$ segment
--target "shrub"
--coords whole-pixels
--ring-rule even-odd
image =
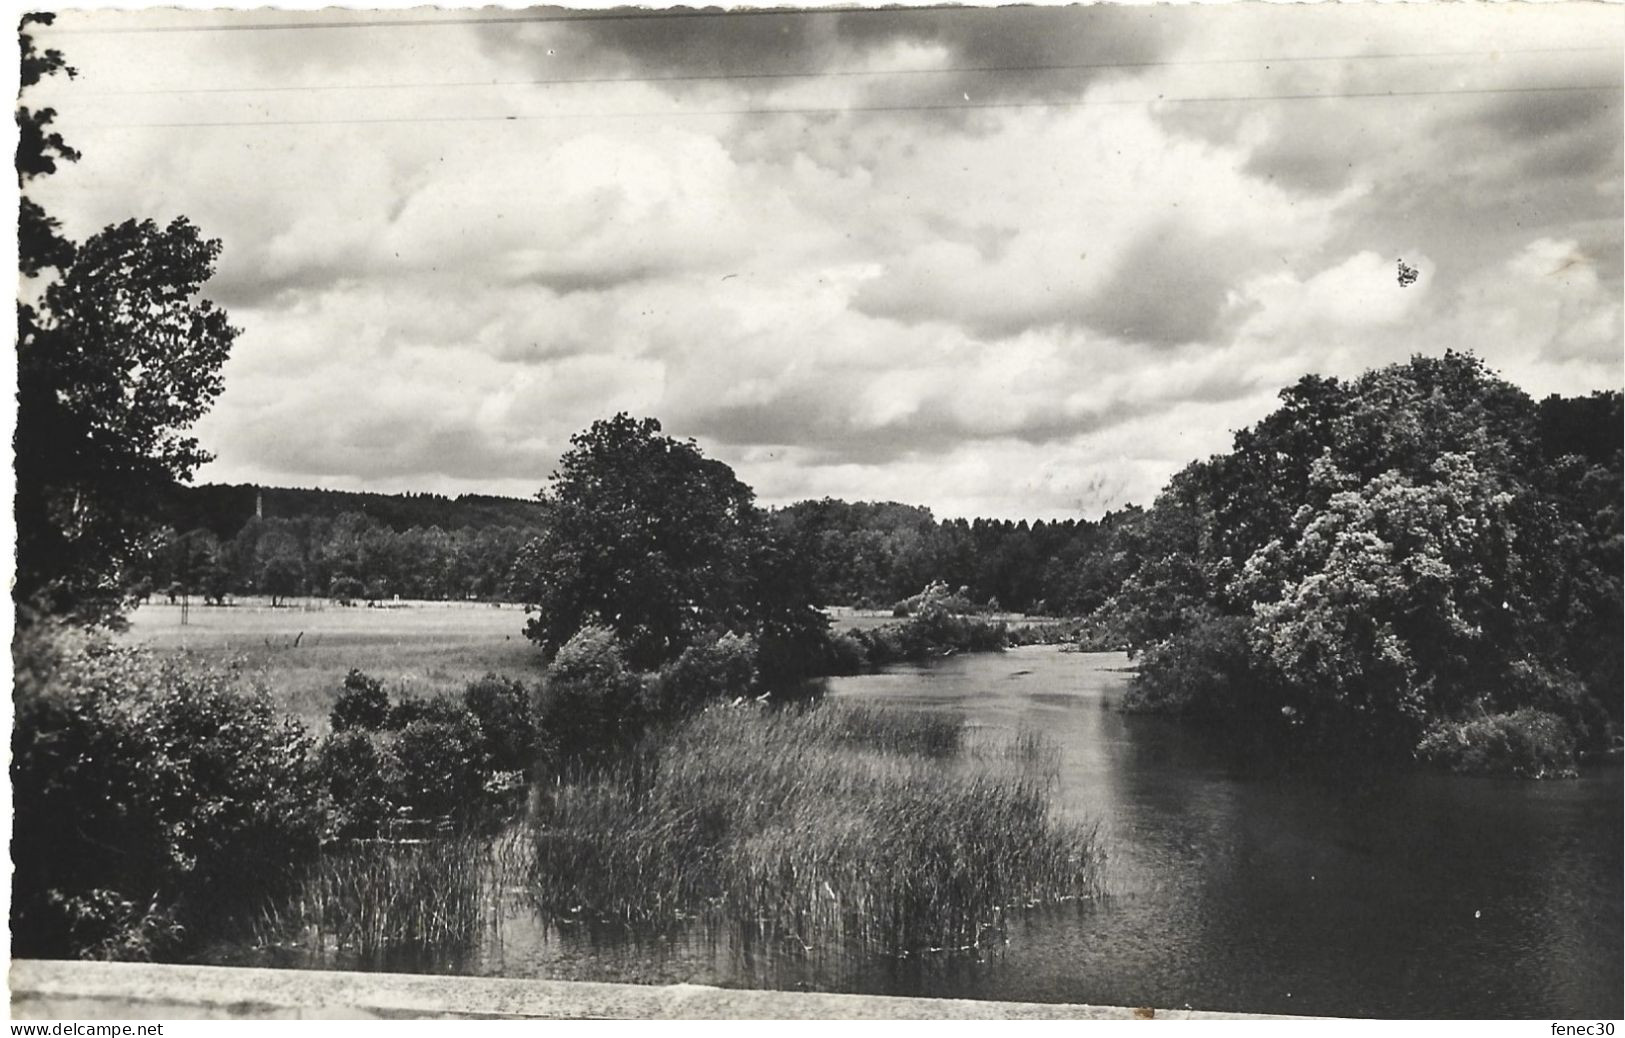
[[[472,820],[484,805],[482,793],[487,773],[482,751],[479,728],[471,714],[464,712],[454,719],[440,720],[420,719],[411,721],[399,731],[394,748],[399,763],[400,785],[399,804],[418,818],[434,818],[459,815]]]
[[[958,615],[939,609],[923,610],[905,626],[905,643],[912,643],[918,655],[936,655],[948,652],[980,652],[1001,650],[1006,646],[1006,625],[1002,622],[992,622],[978,618]]]
[[[361,581],[355,577],[345,576],[337,576],[332,579],[329,588],[329,597],[346,606],[363,597],[364,587]]]
[[[319,781],[309,758],[310,741],[298,724],[278,715],[263,692],[242,687],[235,676],[185,658],[164,660],[84,634],[39,625],[17,635],[11,775],[14,794],[12,953],[35,956],[147,956],[208,935],[260,907],[316,851],[321,826]]]
[[[1575,776],[1576,740],[1573,731],[1560,718],[1541,710],[1526,708],[1503,714],[1493,714],[1466,721],[1441,721],[1433,723],[1417,746],[1417,757],[1460,773],[1483,774],[1507,774],[1531,778]]]
[[[827,664],[826,669],[829,674],[836,675],[859,674],[869,663],[868,649],[858,630],[854,629],[848,632],[832,634],[829,638],[826,654]]]
[[[642,727],[638,700],[642,682],[629,668],[613,633],[607,628],[590,626],[581,629],[560,648],[548,670],[537,713],[556,763],[599,762],[636,739]]]
[[[1152,646],[1140,655],[1139,669],[1123,701],[1123,708],[1133,712],[1172,714],[1211,714],[1234,706],[1241,700],[1250,672],[1246,620],[1235,617],[1216,617],[1193,621],[1187,630]]]
[[[756,645],[753,638],[727,633],[715,641],[690,646],[674,661],[647,677],[640,697],[644,712],[654,717],[675,718],[685,716],[713,700],[738,698],[751,692],[755,676]]]
[[[353,697],[345,703],[360,703],[368,724],[335,725],[335,731],[321,746],[317,760],[331,804],[333,833],[343,837],[371,837],[387,830],[393,820],[448,822],[463,829],[496,821],[512,803],[535,751],[535,730],[527,715],[524,686],[491,675],[469,686],[462,703],[448,696],[407,697],[392,706],[376,681],[352,671]],[[479,713],[466,703],[475,703],[488,720],[483,724]]]
[[[394,731],[402,731],[412,724],[420,721],[438,724],[455,724],[470,716],[466,707],[445,694],[440,694],[430,697],[406,696],[389,709],[384,727]]]
[[[333,834],[342,837],[375,836],[399,808],[400,765],[391,745],[367,729],[353,728],[335,732],[322,743],[317,757],[319,770],[331,805],[332,814],[330,824]]]
[[[531,713],[531,693],[523,684],[491,673],[466,685],[463,699],[466,707],[477,720],[482,734],[483,750],[491,768],[500,771],[531,772],[539,752],[536,726]]]
[[[343,688],[330,714],[330,723],[335,732],[353,728],[376,730],[384,726],[389,716],[390,708],[388,697],[381,682],[353,668],[344,680]]]
[[[919,593],[893,604],[892,615],[898,619],[937,613],[947,613],[959,615],[982,612],[969,598],[969,589],[963,586],[956,591],[951,591],[945,581],[937,580],[930,583]],[[990,600],[989,608],[996,610],[997,602],[996,598]]]

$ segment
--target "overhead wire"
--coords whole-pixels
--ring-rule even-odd
[[[815,69],[775,72],[730,72],[619,76],[554,77],[499,80],[420,81],[338,84],[302,84],[255,86],[170,87],[84,93],[98,97],[196,94],[364,91],[402,89],[479,88],[517,86],[639,84],[717,81],[765,81],[828,78],[876,78],[890,76],[1027,73],[1104,70],[1308,63],[1471,58],[1494,59],[1509,55],[1606,52],[1612,47],[1553,47],[1479,51],[1431,51],[1330,55],[1272,55],[1252,57],[1224,57],[1143,61],[1099,61],[1026,65],[971,65],[928,68],[858,69]]]
[[[134,97],[164,95],[323,93],[417,89],[429,90],[509,87],[747,81],[784,81],[802,79],[912,77],[936,75],[1032,75],[1071,71],[1285,64],[1474,58],[1493,61],[1511,55],[1603,52],[1614,48],[1591,46],[1482,50],[1447,50],[1351,54],[1189,58],[1143,61],[1093,61],[1021,65],[1005,64],[889,69],[830,69],[530,78],[525,79],[235,86],[168,87],[88,93],[97,97]],[[1172,96],[1003,101],[934,103],[743,107],[703,109],[676,107],[665,110],[483,113],[435,115],[140,121],[86,124],[78,129],[201,128],[526,121],[583,118],[597,119],[848,114],[1082,108],[1103,105],[1200,104],[1206,103],[1384,99],[1456,95],[1567,93],[1619,90],[1619,84],[1570,84],[1541,86]],[[256,31],[403,26],[540,23],[765,15],[786,15],[967,10],[950,6],[865,8],[759,9],[737,12],[695,10],[580,12],[456,18],[241,23],[212,25],[63,28],[57,32],[159,32]]]
[[[554,15],[522,15],[448,18],[389,18],[291,22],[221,23],[206,25],[126,26],[90,27],[35,27],[35,32],[67,35],[176,33],[400,28],[448,25],[510,24],[659,20],[728,17],[900,14],[922,11],[943,12],[965,12],[979,9],[950,4],[882,7],[821,7],[790,9],[763,8],[740,10],[704,10],[683,8],[660,10],[581,11]]]
[[[1159,96],[1147,98],[1102,98],[1067,100],[888,105],[819,106],[787,106],[758,108],[609,111],[391,116],[338,118],[233,120],[202,120],[83,124],[75,127],[75,132],[105,129],[210,128],[477,122],[512,122],[583,118],[595,119],[799,115],[841,115],[846,114],[1083,108],[1101,106],[1243,102],[1396,99],[1436,96],[1461,96],[1621,91],[1620,83],[1524,87],[1466,88],[1287,94],[1263,94],[1204,96]]]

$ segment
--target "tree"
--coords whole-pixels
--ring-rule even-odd
[[[345,606],[351,605],[354,601],[363,597],[364,587],[361,581],[354,577],[342,575],[333,577],[329,585],[328,596]]]
[[[1281,408],[1235,438],[1234,449],[1178,473],[1143,520],[1119,532],[1118,539],[1139,560],[1110,605],[1114,621],[1142,657],[1134,695],[1139,706],[1245,718],[1255,728],[1287,718],[1299,732],[1408,753],[1430,725],[1532,707],[1599,743],[1618,722],[1620,408],[1616,394],[1538,405],[1468,354],[1449,353],[1370,371],[1352,382],[1309,377],[1283,392]]]
[[[703,632],[752,628],[761,618],[751,572],[752,559],[766,535],[763,517],[753,504],[753,493],[724,463],[704,457],[695,444],[662,436],[660,422],[619,414],[574,436],[549,487],[539,495],[550,506],[550,520],[542,535],[526,546],[516,564],[519,591],[540,611],[525,630],[551,656],[582,627],[597,624],[613,631],[634,667],[648,669],[675,658]]]
[[[34,110],[20,103],[16,113],[19,136],[16,161],[20,189],[35,177],[56,172],[58,161],[77,161],[81,154],[65,142],[60,134],[50,128],[56,112],[49,108]],[[48,268],[63,268],[72,259],[73,245],[60,234],[60,224],[35,202],[25,197],[20,202],[18,234],[20,271],[28,278],[35,278]],[[20,83],[22,91],[34,86],[48,76],[61,72],[73,79],[76,72],[56,49],[37,51],[27,29],[30,24],[49,25],[54,21],[54,14],[40,13],[22,16],[19,39],[21,52]],[[26,323],[32,312],[28,306],[20,308],[20,323]]]
[[[271,597],[273,607],[279,605],[282,599],[300,593],[304,580],[303,566],[298,558],[288,555],[278,554],[271,557],[264,563],[261,573],[259,583],[262,590]]]
[[[191,476],[209,456],[187,432],[224,388],[219,372],[237,333],[221,310],[196,295],[211,275],[220,247],[181,217],[162,229],[148,219],[110,226],[76,247],[60,235],[56,222],[25,197],[19,230],[21,272],[31,280],[53,267],[59,274],[41,291],[30,285],[38,305],[19,304],[16,464],[17,573],[13,592],[25,622],[30,613],[65,616],[83,622],[111,622],[127,603],[139,541],[152,522],[160,491]],[[18,107],[20,187],[79,155],[48,129],[54,112]],[[67,66],[56,51],[37,53],[27,32],[22,34],[24,88]],[[48,15],[23,19],[48,25]]]

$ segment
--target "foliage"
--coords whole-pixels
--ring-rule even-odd
[[[1461,773],[1503,773],[1535,778],[1573,776],[1576,772],[1576,741],[1572,732],[1561,719],[1552,714],[1531,708],[1524,708],[1512,712],[1459,721],[1439,721],[1432,724],[1417,746],[1418,757]]]
[[[1137,564],[1109,605],[1110,626],[1122,632],[1143,661],[1131,705],[1236,719],[1257,728],[1286,724],[1301,739],[1349,741],[1386,752],[1406,753],[1432,724],[1539,705],[1595,740],[1618,728],[1617,651],[1619,620],[1619,395],[1537,404],[1468,355],[1448,353],[1373,371],[1349,383],[1309,376],[1282,393],[1282,407],[1255,426],[1237,433],[1233,451],[1190,466],[1172,480],[1149,513],[1122,528],[1120,541]]]
[[[713,642],[691,645],[675,660],[645,678],[640,697],[642,711],[651,717],[679,718],[694,712],[714,700],[736,699],[752,692],[756,679],[756,644],[751,637],[727,634]]]
[[[404,695],[390,708],[385,726],[388,730],[400,732],[415,722],[425,721],[436,724],[446,724],[458,722],[466,716],[471,716],[464,704],[443,693],[431,696]]]
[[[1123,707],[1132,712],[1179,714],[1234,710],[1250,692],[1247,682],[1259,679],[1251,672],[1247,622],[1237,617],[1212,616],[1193,623],[1186,629],[1146,648],[1139,658],[1138,679],[1124,698]]]
[[[450,497],[430,492],[380,493],[238,484],[205,484],[194,486],[174,486],[165,497],[163,512],[166,520],[177,529],[208,529],[223,541],[231,539],[261,512],[266,519],[274,518],[317,530],[360,520],[400,535],[412,530],[478,533],[499,530],[539,530],[545,521],[546,506],[537,500],[466,494]]]
[[[16,157],[19,189],[37,177],[57,172],[57,163],[77,161],[81,156],[51,127],[56,113],[52,108],[34,109],[20,102],[15,112],[19,136]],[[34,201],[24,196],[20,203],[18,234],[19,268],[24,277],[35,278],[48,268],[63,268],[72,260],[73,244],[61,235],[59,222]],[[77,71],[67,64],[61,52],[54,49],[37,50],[29,25],[50,26],[54,21],[53,13],[25,13],[20,22],[20,85],[22,93],[59,71],[72,79]],[[20,325],[26,328],[33,319],[32,309],[25,305],[20,308]]]
[[[750,491],[724,463],[704,457],[695,445],[660,435],[660,422],[619,414],[576,435],[542,496],[550,516],[543,533],[523,550],[514,568],[523,599],[540,610],[525,632],[550,656],[583,627],[610,628],[633,666],[648,670],[677,658],[690,644],[729,631],[754,634],[789,661],[823,630],[824,621],[795,572],[794,559],[778,546]]]
[[[714,626],[725,629],[745,622],[749,614],[748,557],[757,522],[751,491],[721,462],[705,458],[693,444],[661,436],[659,422],[620,414],[574,436],[543,498],[551,504],[549,526],[522,554],[519,568],[528,576],[526,600],[541,610],[526,632],[551,656],[584,625],[610,627],[635,665],[646,668],[676,657],[701,631]]]
[[[999,651],[1006,647],[1008,632],[1005,623],[931,610],[903,622],[868,628],[852,628],[829,648],[826,658],[826,673],[851,673],[866,667],[905,661],[916,661],[963,652]]]
[[[12,953],[33,956],[146,956],[168,951],[184,938],[200,938],[259,906],[288,882],[290,870],[315,853],[321,822],[320,786],[308,759],[310,741],[298,725],[276,715],[263,692],[244,689],[234,675],[180,659],[163,659],[42,623],[20,632],[14,647],[16,670],[11,774],[14,796]]]
[[[332,712],[333,733],[321,744],[316,760],[333,810],[332,832],[343,837],[373,837],[396,821],[443,822],[460,829],[483,827],[501,820],[538,752],[536,727],[528,708],[528,692],[522,685],[491,674],[468,685],[461,700],[448,696],[404,697],[392,705],[380,682],[352,669]]]
[[[708,927],[742,942],[794,940],[810,953],[856,951],[898,956],[930,948],[968,948],[997,933],[1007,905],[1091,895],[1097,890],[1099,853],[1091,831],[1057,821],[1049,810],[1049,777],[1008,754],[944,763],[937,755],[956,756],[958,724],[929,716],[886,715],[827,704],[806,709],[712,708],[644,746],[636,760],[561,789],[537,832],[537,896],[553,911],[664,927],[696,912]]]
[[[304,580],[303,568],[298,559],[287,555],[275,555],[267,560],[262,567],[258,583],[259,589],[271,597],[273,607],[283,599],[299,594],[303,588]]]
[[[399,729],[393,748],[400,765],[399,806],[417,818],[440,818],[467,811],[481,802],[488,772],[478,722],[466,711],[453,718],[414,720]]]
[[[333,577],[329,584],[328,596],[342,605],[348,606],[353,602],[363,598],[365,589],[363,583],[357,578],[346,575]]]
[[[797,503],[773,512],[770,519],[805,567],[817,601],[866,607],[900,602],[933,580],[959,590],[967,605],[954,611],[970,612],[969,603],[997,602],[1010,611],[1078,615],[1090,614],[1117,590],[1133,561],[1122,555],[1114,532],[1140,512],[1133,507],[1109,513],[1097,521],[1069,519],[1048,523],[983,519],[934,519],[928,509],[888,502],[849,502],[825,499]]]
[[[184,431],[204,413],[222,388],[219,372],[237,332],[210,303],[190,301],[212,273],[219,243],[203,240],[183,218],[164,229],[134,221],[106,229],[81,245],[59,280],[46,288],[40,314],[19,336],[17,455],[18,572],[15,593],[20,602],[53,614],[98,621],[113,616],[124,603],[127,571],[152,512],[155,495],[170,482],[187,479],[208,456]]]
[[[1116,590],[1133,563],[1115,533],[1140,512],[1132,507],[1094,521],[933,520],[928,510],[896,504],[851,503],[827,500],[803,502],[764,514],[767,537],[758,547],[751,568],[788,567],[770,580],[757,576],[758,589],[793,588],[800,603],[891,604],[938,578],[961,590],[968,602],[997,601],[1014,611],[1080,615],[1092,612]],[[207,530],[215,536],[234,593],[253,592],[257,572],[235,561],[264,557],[255,547],[261,538],[283,532],[295,538],[310,587],[325,588],[336,576],[354,576],[383,597],[442,599],[525,599],[532,586],[527,566],[511,574],[522,547],[543,534],[548,502],[467,496],[452,499],[432,494],[386,495],[271,487],[206,485],[173,487],[165,499],[162,521],[175,531]],[[147,564],[155,587],[175,579],[161,553]],[[264,520],[254,520],[256,501],[263,503]],[[776,650],[764,640],[763,654],[771,658]]]
[[[29,280],[56,273],[42,284],[30,284],[18,311],[16,465],[17,566],[12,592],[26,623],[32,615],[64,616],[80,622],[116,622],[139,575],[131,569],[164,488],[187,479],[208,456],[186,432],[207,410],[223,387],[219,373],[237,333],[223,312],[196,296],[211,275],[220,248],[181,217],[162,229],[151,221],[128,221],[108,227],[76,246],[61,235],[56,221],[25,196],[19,222],[19,270]],[[52,130],[54,111],[18,106],[20,188],[80,156]],[[23,90],[67,67],[60,52],[35,50],[28,25],[50,23],[50,15],[25,16],[21,36]]]
[[[463,699],[465,707],[478,723],[482,741],[482,752],[490,768],[496,771],[531,772],[537,762],[539,752],[538,731],[531,713],[531,692],[521,683],[492,673],[466,685]]]
[[[333,707],[330,720],[332,729],[337,732],[355,729],[374,731],[384,727],[390,712],[389,698],[381,682],[353,668],[345,678],[342,689]]]
[[[539,701],[538,719],[541,730],[547,734],[548,750],[556,765],[575,763],[600,763],[636,740],[644,723],[639,703],[642,682],[627,664],[625,656],[612,630],[588,625],[580,630],[561,647],[549,666]]]
[[[390,743],[378,737],[376,729],[355,727],[336,730],[322,742],[316,759],[331,809],[329,825],[332,834],[341,837],[373,837],[386,829],[389,822],[398,816],[401,798],[397,792],[402,784],[401,764]]]
[[[855,629],[845,632],[832,632],[828,640],[824,669],[828,675],[850,675],[860,673],[870,665],[870,648],[860,629]]]
[[[920,592],[895,604],[893,608],[893,616],[901,618],[935,613],[964,614],[982,611],[970,601],[968,587],[962,587],[957,591],[951,591],[945,581],[937,580],[931,582]]]

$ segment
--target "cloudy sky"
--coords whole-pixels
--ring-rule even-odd
[[[219,402],[197,431],[217,456],[200,480],[362,489],[533,494],[573,432],[620,409],[653,417],[732,465],[769,505],[822,496],[924,503],[941,515],[1065,518],[1150,499],[1169,474],[1268,412],[1279,389],[1308,371],[1345,376],[1416,354],[1465,347],[1535,395],[1622,387],[1622,9],[1616,5],[1541,5],[1210,5],[664,15],[562,11],[99,12],[65,14],[39,41],[62,49],[81,75],[37,91],[84,160],[31,190],[79,238],[123,217],[190,218],[225,249],[209,293],[242,329]],[[1396,277],[1399,259],[1420,273],[1407,288]]]

